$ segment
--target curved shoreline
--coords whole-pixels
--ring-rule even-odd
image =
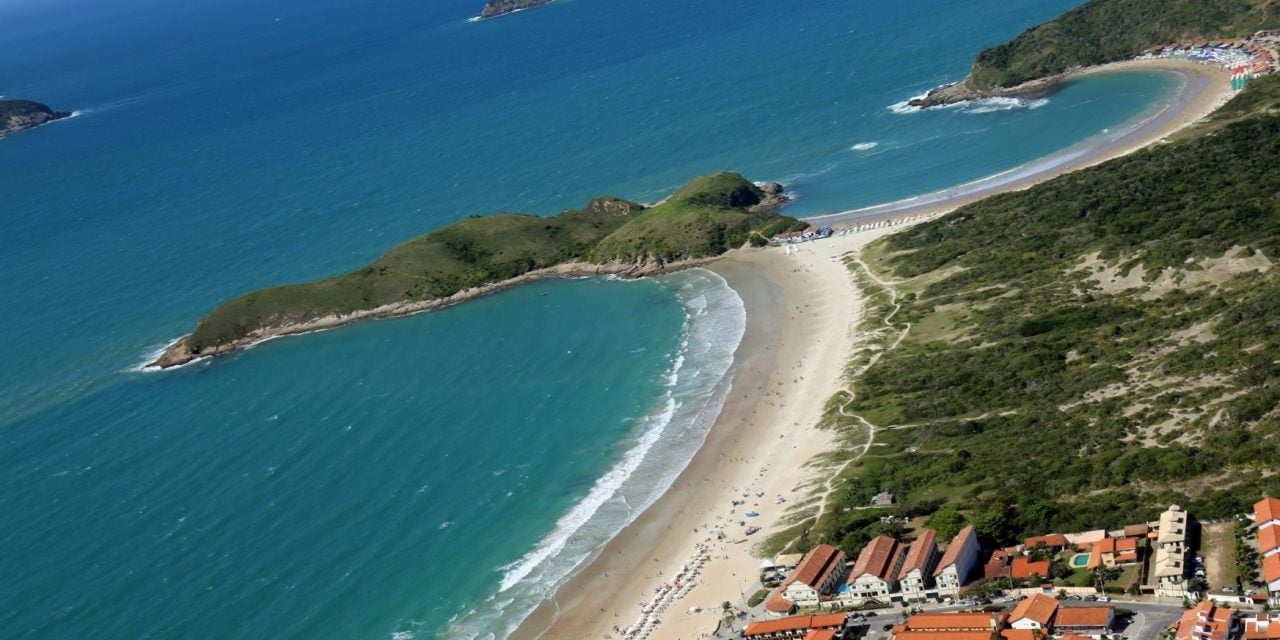
[[[952,210],[970,202],[1001,193],[1025,189],[1067,172],[1092,166],[1134,151],[1159,141],[1214,111],[1235,93],[1229,89],[1229,73],[1221,67],[1183,60],[1162,59],[1123,61],[1086,69],[1068,75],[1062,82],[1072,82],[1091,75],[1135,71],[1153,71],[1177,74],[1183,78],[1183,84],[1170,99],[1151,112],[1145,112],[1118,132],[1101,132],[1066,148],[1011,169],[955,186],[890,202],[837,212],[806,217],[806,221],[834,224],[916,215],[930,215]]]
[[[786,255],[779,251],[732,252],[708,268],[725,277],[747,304],[747,331],[730,372],[738,389],[768,389],[765,395],[735,393],[724,406],[704,444],[668,491],[588,560],[508,637],[514,640],[567,637],[600,638],[634,622],[635,605],[681,566],[700,543],[706,543],[707,526],[746,485],[765,493],[757,522],[767,534],[784,510],[770,503],[776,494],[790,496],[812,474],[807,465],[824,450],[827,434],[814,428],[822,402],[839,388],[862,302],[838,257],[893,230],[884,226],[803,246],[800,254]],[[1225,69],[1180,60],[1145,60],[1114,63],[1073,73],[1067,81],[1092,74],[1126,71],[1166,71],[1180,74],[1186,80],[1171,99],[1117,133],[1100,134],[1031,163],[952,188],[880,205],[806,218],[824,224],[875,221],[908,217],[929,218],[991,195],[1028,188],[1062,174],[1109,160],[1155,143],[1208,115],[1232,96]],[[685,612],[691,606],[719,608],[719,602],[741,600],[738,571],[749,577],[756,567],[749,548],[756,540],[740,540],[714,544],[713,559],[690,595],[673,604],[651,638],[695,638],[715,627],[716,614]],[[838,307],[835,324],[804,316],[811,303]],[[838,270],[815,278],[812,272],[833,266]],[[794,443],[791,449],[777,447],[780,437]]]
[[[304,322],[275,326],[255,331],[245,338],[221,345],[207,352],[193,353],[186,347],[187,334],[166,345],[155,358],[141,367],[141,371],[155,371],[184,366],[208,358],[240,351],[274,339],[334,329],[360,321],[396,318],[442,309],[543,279],[561,277],[567,278],[611,275],[624,278],[638,278],[669,273],[703,265],[720,257],[683,260],[669,263],[614,263],[596,264],[581,262],[568,262],[543,269],[534,270],[506,280],[461,291],[447,297],[413,302],[400,302],[343,315],[330,315]]]

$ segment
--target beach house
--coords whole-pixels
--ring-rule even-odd
[[[893,629],[893,640],[997,640],[1005,626],[1007,614],[1003,613],[951,612],[949,613],[919,613],[910,617],[902,624],[896,625]]]
[[[1184,612],[1177,623],[1173,626],[1174,634],[1174,640],[1225,640],[1231,635],[1233,623],[1233,614],[1231,610],[1216,606],[1212,601],[1205,600],[1201,602],[1194,607]]]
[[[832,593],[840,583],[843,576],[845,561],[844,553],[829,545],[822,544],[816,546],[807,553],[787,579],[781,590],[781,596],[798,606],[804,607],[817,606],[823,597]]]
[[[1187,565],[1186,561],[1187,547],[1187,540],[1192,521],[1189,513],[1177,505],[1173,505],[1160,515],[1157,532],[1155,559],[1152,569],[1152,575],[1156,582],[1155,595],[1167,597],[1187,597],[1186,581]]]
[[[896,585],[896,569],[902,555],[899,543],[892,538],[885,536],[876,536],[861,551],[846,581],[846,588],[841,595],[842,604],[857,605],[872,601],[888,603]]]
[[[1020,555],[1012,560],[1009,576],[1015,579],[1024,580],[1036,578],[1046,578],[1050,577],[1051,571],[1051,564],[1050,560],[1035,561],[1026,556]]]
[[[1136,563],[1140,561],[1138,546],[1139,539],[1135,537],[1107,537],[1091,546],[1086,568],[1092,570],[1101,567],[1113,568],[1117,566]]]
[[[762,640],[769,639],[794,638],[808,639],[813,634],[818,633],[813,637],[828,639],[839,637],[845,626],[847,615],[843,612],[817,615],[794,616],[772,620],[757,621],[749,623],[743,633],[743,637]]]
[[[1240,620],[1243,629],[1242,640],[1280,640],[1280,612],[1264,612],[1243,616]]]
[[[1257,529],[1258,551],[1262,559],[1261,566],[1264,581],[1266,582],[1270,599],[1272,605],[1280,606],[1280,499],[1268,497],[1261,500],[1254,505],[1254,519]]]
[[[1035,594],[1018,603],[1010,615],[1008,624],[1015,629],[1038,631],[1047,631],[1052,625],[1059,606],[1058,599],[1042,594]]]
[[[937,536],[933,529],[923,529],[916,541],[910,545],[897,578],[902,595],[905,600],[924,600],[927,596],[925,592],[933,587],[933,571],[938,561]]]
[[[1053,632],[1057,635],[1069,635],[1084,636],[1096,638],[1113,633],[1115,623],[1114,608],[1103,606],[1088,606],[1086,607],[1063,607],[1058,610],[1053,625]]]
[[[973,575],[979,560],[980,546],[973,526],[969,525],[960,531],[947,546],[933,573],[937,591],[940,596],[956,596]]]

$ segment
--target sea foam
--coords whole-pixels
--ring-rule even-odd
[[[568,577],[624,527],[635,519],[666,491],[704,441],[730,389],[729,368],[745,330],[745,308],[738,294],[718,275],[701,268],[661,277],[684,306],[686,317],[681,342],[672,355],[670,367],[665,371],[663,392],[647,415],[637,418],[633,439],[612,466],[595,482],[587,494],[558,519],[551,532],[515,562],[498,568],[502,575],[497,589],[484,603],[452,619],[444,638],[484,638],[505,637]]]

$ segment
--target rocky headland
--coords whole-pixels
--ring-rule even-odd
[[[499,214],[466,218],[392,248],[374,263],[350,273],[312,282],[264,289],[224,302],[201,320],[192,333],[169,345],[151,365],[163,368],[184,364],[200,358],[228,353],[272,338],[333,328],[361,320],[401,316],[442,308],[543,278],[603,275],[636,278],[702,265],[735,248],[765,245],[774,234],[806,228],[808,224],[774,212],[788,200],[780,184],[769,183],[760,188],[735,173],[720,173],[697,178],[652,207],[610,196],[593,199],[584,208],[546,217],[523,214]]]
[[[522,10],[536,7],[547,4],[554,0],[488,0],[484,8],[479,17],[483,19],[491,18]]]
[[[37,102],[25,100],[0,100],[0,137],[36,127],[58,119],[70,117],[73,113],[53,110],[46,105]]]

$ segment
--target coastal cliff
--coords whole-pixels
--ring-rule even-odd
[[[510,213],[469,217],[397,246],[370,265],[347,274],[313,282],[262,289],[224,302],[201,320],[193,332],[170,345],[151,366],[166,367],[184,364],[197,358],[227,353],[270,338],[331,328],[366,319],[401,316],[445,307],[541,278],[611,274],[630,279],[699,265],[733,248],[763,245],[775,233],[805,228],[808,224],[772,212],[786,201],[780,185],[768,185],[763,190],[736,173],[720,173],[694,179],[657,205],[649,206],[614,197],[595,198],[580,210],[568,210],[552,217]]]
[[[33,128],[55,120],[72,116],[71,112],[56,111],[45,105],[37,102],[25,100],[0,100],[0,136],[6,135]]]
[[[1154,46],[1180,41],[1243,37],[1258,30],[1280,26],[1280,22],[1269,9],[1270,0],[1091,0],[1050,21],[1028,29],[1009,42],[985,49],[978,54],[967,77],[960,82],[932,90],[925,96],[908,102],[909,106],[924,108],[989,97],[1033,97],[1050,93],[1058,87],[1065,76],[1075,70],[1130,58]]]
[[[536,7],[548,4],[554,0],[488,0],[479,17],[483,19],[495,17],[522,10]]]

